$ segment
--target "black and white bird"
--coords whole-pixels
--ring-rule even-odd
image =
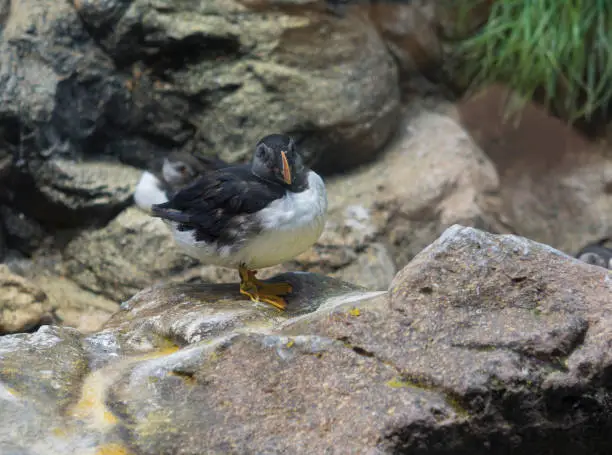
[[[257,142],[251,164],[231,166],[204,174],[191,184],[178,192],[168,202],[152,206],[152,214],[165,220],[169,225],[176,242],[189,255],[207,264],[238,269],[240,276],[240,292],[255,301],[266,302],[280,309],[287,307],[283,297],[292,291],[290,283],[271,283],[258,280],[255,276],[256,270],[282,263],[293,258],[313,245],[319,238],[324,228],[327,206],[327,196],[324,183],[320,176],[305,166],[292,138],[281,134],[271,134]]]
[[[202,156],[178,151],[170,154],[162,160],[155,160],[149,170],[144,171],[134,192],[134,201],[138,207],[147,212],[151,211],[152,205],[167,202],[173,194],[193,181],[201,174],[228,166],[224,161],[216,157]]]
[[[584,262],[602,267],[608,269],[612,269],[612,249],[605,246],[604,244],[611,239],[605,238],[597,242],[589,244],[584,247],[576,254],[576,258]]]

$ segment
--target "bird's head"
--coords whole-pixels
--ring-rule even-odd
[[[188,157],[183,156],[178,153],[173,153],[164,158],[162,169],[162,174],[164,179],[170,186],[174,187],[181,186],[186,184],[196,177],[197,173],[197,170],[191,161]]]
[[[170,186],[175,188],[183,186],[189,183],[201,174],[212,171],[228,166],[227,163],[215,156],[210,156],[199,154],[194,154],[183,151],[175,151],[165,157],[162,168],[162,174],[164,179]]]
[[[294,190],[299,189],[305,185],[306,181],[306,170],[304,166],[302,158],[296,147],[295,143],[291,137],[283,134],[272,134],[263,138],[257,143],[251,166],[252,166],[252,172],[259,177],[266,180],[276,182],[290,189]]]

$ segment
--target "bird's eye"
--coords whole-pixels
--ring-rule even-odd
[[[259,147],[256,151],[256,157],[261,159],[265,157],[266,153],[264,147]]]
[[[186,166],[182,165],[178,166],[178,171],[183,175],[188,173],[188,170]]]

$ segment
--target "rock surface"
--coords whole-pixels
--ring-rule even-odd
[[[7,206],[0,205],[0,219],[4,226],[6,243],[10,245],[12,249],[16,250],[25,255],[31,255],[50,242],[50,235],[39,223],[22,213]]]
[[[31,282],[45,292],[53,309],[55,316],[63,326],[74,328],[83,333],[90,333],[98,331],[119,308],[119,304],[100,295],[87,291],[65,277],[39,271],[30,278]]]
[[[31,331],[44,324],[57,323],[77,329],[83,333],[90,333],[99,330],[102,326],[119,307],[117,303],[83,289],[73,282],[54,273],[50,261],[37,264],[30,259],[8,256],[6,265],[0,264],[0,333],[7,333]]]
[[[2,218],[0,215],[0,261],[3,261],[5,257],[6,253],[6,238],[5,227],[4,227]]]
[[[39,182],[49,176],[45,163],[50,160],[114,158],[141,168],[152,158],[166,155],[170,150],[198,148],[233,162],[245,159],[261,136],[271,131],[293,132],[311,161],[330,171],[347,169],[372,159],[395,130],[399,108],[398,69],[368,17],[351,11],[341,19],[325,10],[324,3],[295,1],[274,3],[245,0],[228,0],[205,3],[136,0],[128,2],[83,0],[50,4],[40,0],[24,0],[3,9],[0,46],[0,145],[5,144],[16,154],[21,180]],[[65,177],[53,169],[51,185]]]
[[[437,34],[435,19],[435,2],[422,1],[402,2],[385,2],[373,2],[369,9],[369,16],[376,25],[381,35],[398,63],[401,75],[406,78],[414,77],[417,73],[429,73],[436,70],[441,65],[442,46]]]
[[[497,236],[455,224],[396,275],[388,293],[372,293],[329,278],[303,273],[285,275],[296,287],[286,314],[237,298],[237,285],[164,285],[145,290],[126,303],[101,332],[84,337],[72,330],[45,326],[36,333],[0,337],[0,417],[11,424],[0,427],[0,450],[4,453],[54,454],[67,452],[156,454],[161,453],[398,453],[475,454],[504,453],[607,454],[612,448],[609,439],[599,437],[609,429],[612,398],[609,377],[612,366],[608,345],[612,342],[610,300],[612,275],[604,269],[585,264],[547,246],[515,236]]]
[[[22,2],[11,2],[7,17],[3,21],[0,45],[0,140],[12,153],[13,167],[10,178],[0,192],[2,199],[34,218],[50,224],[74,225],[108,221],[125,204],[130,195],[129,181],[116,173],[128,173],[115,165],[98,162],[103,158],[104,135],[119,132],[112,126],[128,120],[129,93],[110,58],[104,54],[89,36],[73,6],[66,2],[50,4],[37,0],[27,0]],[[119,179],[102,178],[111,171]]]
[[[141,173],[135,168],[112,162],[76,162],[68,160],[52,159],[41,164],[35,168],[31,165],[28,174],[22,173],[15,176],[9,181],[1,199],[19,211],[51,228],[89,227],[103,224],[107,222],[132,203],[132,196]]]
[[[327,229],[314,251],[326,252],[339,243],[355,255],[371,243],[383,244],[397,268],[401,268],[422,249],[438,237],[446,228],[455,223],[482,228],[495,232],[508,232],[499,209],[499,179],[494,165],[455,119],[456,113],[451,105],[440,105],[433,109],[416,103],[406,109],[401,129],[395,141],[389,145],[389,151],[374,165],[349,176],[329,183],[329,220]],[[324,263],[325,256],[321,254],[314,262]]]
[[[180,253],[173,240],[168,229],[160,219],[151,217],[135,207],[131,207],[123,212],[105,227],[98,230],[84,232],[69,243],[64,251],[65,273],[83,288],[119,302],[128,298],[156,281],[195,265],[195,261]]]
[[[210,341],[231,331],[266,330],[285,320],[305,315],[315,311],[322,312],[356,300],[362,300],[372,295],[384,294],[384,291],[367,292],[363,288],[317,274],[293,272],[276,275],[270,280],[274,281],[287,280],[295,290],[287,299],[288,305],[286,311],[280,312],[266,304],[256,304],[239,296],[237,283],[215,284],[165,284],[142,291],[123,304],[120,311],[114,314],[105,325],[104,336],[112,332],[120,342],[124,353],[141,352],[162,348],[168,344],[183,346],[203,341]]]
[[[517,114],[505,120],[504,103],[511,94],[504,87],[494,86],[463,102],[458,106],[461,122],[472,137],[487,154],[498,170],[500,178],[501,211],[506,215],[508,223],[513,231],[527,237],[553,246],[574,256],[584,245],[612,236],[612,156],[600,145],[590,141],[568,125],[546,113],[543,108],[534,104],[528,104]]]
[[[44,324],[49,324],[57,321],[52,312],[52,306],[46,294],[40,289],[23,278],[12,273],[6,265],[0,264],[0,335],[17,332],[25,332]]]

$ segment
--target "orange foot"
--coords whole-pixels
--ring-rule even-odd
[[[289,294],[292,290],[292,286],[288,283],[284,282],[274,283],[268,283],[261,281],[256,278],[256,271],[250,270],[245,267],[241,266],[239,272],[241,280],[240,287],[240,293],[248,297],[253,301],[267,303],[281,310],[285,310],[287,303],[281,296]]]

